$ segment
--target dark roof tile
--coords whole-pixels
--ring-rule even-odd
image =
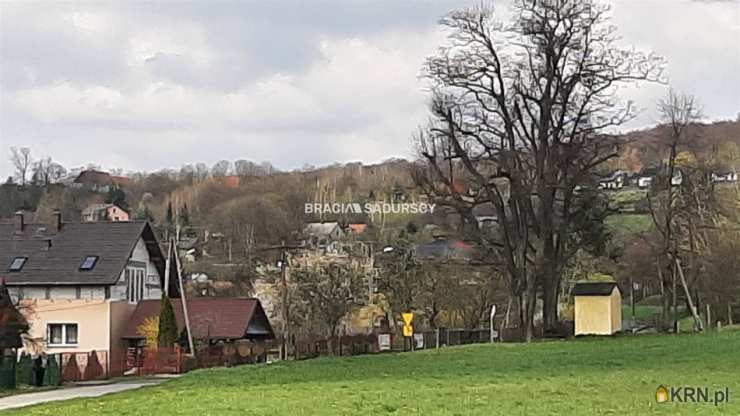
[[[275,336],[259,300],[255,298],[196,298],[187,300],[188,313],[194,339],[238,339],[248,337],[248,327],[258,321],[269,332],[262,337],[271,338]],[[150,317],[159,317],[161,300],[144,300],[139,303],[129,321],[122,337],[128,339],[143,339],[144,337],[138,333],[138,328]],[[184,315],[180,299],[171,299],[179,332],[185,329]]]
[[[571,296],[610,296],[612,292],[615,287],[619,289],[618,285],[614,282],[578,282],[574,287],[571,292]]]
[[[60,232],[46,225],[38,224],[27,224],[20,233],[13,224],[0,224],[0,276],[5,276],[9,285],[45,285],[114,284],[119,278],[140,236],[144,239],[151,258],[158,267],[160,275],[164,275],[164,260],[151,226],[146,222],[91,222],[87,223],[64,223]],[[29,258],[20,272],[9,272],[8,268],[12,260],[20,255]],[[78,270],[82,261],[85,256],[99,256],[93,270],[85,271]]]

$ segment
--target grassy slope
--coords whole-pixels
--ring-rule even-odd
[[[619,237],[629,236],[650,230],[652,226],[652,218],[646,214],[619,214],[607,217],[606,222],[607,229],[612,232],[614,236]]]
[[[374,414],[419,415],[639,415],[643,414],[690,415],[740,414],[740,353],[740,331],[699,335],[647,335],[635,337],[595,338],[530,344],[481,345],[412,353],[280,363],[269,365],[198,371],[160,386],[98,398],[43,405],[8,414],[63,415],[101,414],[110,415],[367,415]],[[718,407],[708,404],[655,404],[654,391],[659,384],[731,388],[731,403]]]

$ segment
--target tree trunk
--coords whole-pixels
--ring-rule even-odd
[[[534,329],[533,324],[536,302],[536,286],[532,284],[527,286],[527,288],[523,294],[522,299],[522,309],[523,317],[522,326],[525,332],[525,339],[528,343],[532,341],[533,337],[533,331]]]
[[[558,314],[559,286],[559,282],[553,282],[554,279],[548,278],[543,285],[543,317],[544,331],[547,333],[554,333],[558,331],[559,323]]]

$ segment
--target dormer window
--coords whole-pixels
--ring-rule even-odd
[[[11,272],[17,272],[21,271],[27,260],[27,257],[23,257],[21,256],[19,257],[15,257],[12,261],[9,267],[8,271]]]
[[[98,259],[98,256],[86,256],[82,261],[79,268],[80,271],[89,271],[93,269]]]

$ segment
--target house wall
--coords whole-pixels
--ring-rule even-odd
[[[611,296],[609,297],[610,301],[611,334],[620,331],[622,327],[621,320],[621,295],[618,289],[615,287],[612,292]]]
[[[109,343],[110,347],[110,370],[113,375],[122,375],[125,370],[125,362],[128,344],[127,342],[121,339],[121,337],[131,316],[136,308],[136,304],[131,304],[126,301],[114,301],[110,303],[110,339]]]
[[[110,221],[129,221],[129,214],[117,207],[114,206],[107,209],[107,216]]]
[[[605,296],[575,296],[575,335],[609,335],[613,334],[611,313],[612,309],[611,302],[611,297]]]
[[[101,300],[105,299],[105,286],[100,286],[15,286],[7,288],[13,300],[18,300],[22,299],[29,300],[49,300],[53,299],[58,300],[68,299],[72,300],[77,299],[86,299],[90,300],[97,299]]]
[[[131,261],[145,263],[146,269],[144,299],[160,299],[162,294],[160,277],[159,273],[154,263],[150,257],[144,241],[140,238],[135,247],[129,260]],[[111,300],[127,300],[127,283],[124,269],[115,285],[111,287]]]
[[[50,300],[40,299],[38,300],[29,300],[21,302],[23,312],[30,324],[30,334],[32,338],[43,346],[43,350],[49,353],[103,351],[108,351],[110,342],[109,329],[110,303],[104,300],[90,300],[60,299]],[[51,323],[70,323],[78,325],[78,343],[73,346],[49,346],[47,342],[47,325]]]

